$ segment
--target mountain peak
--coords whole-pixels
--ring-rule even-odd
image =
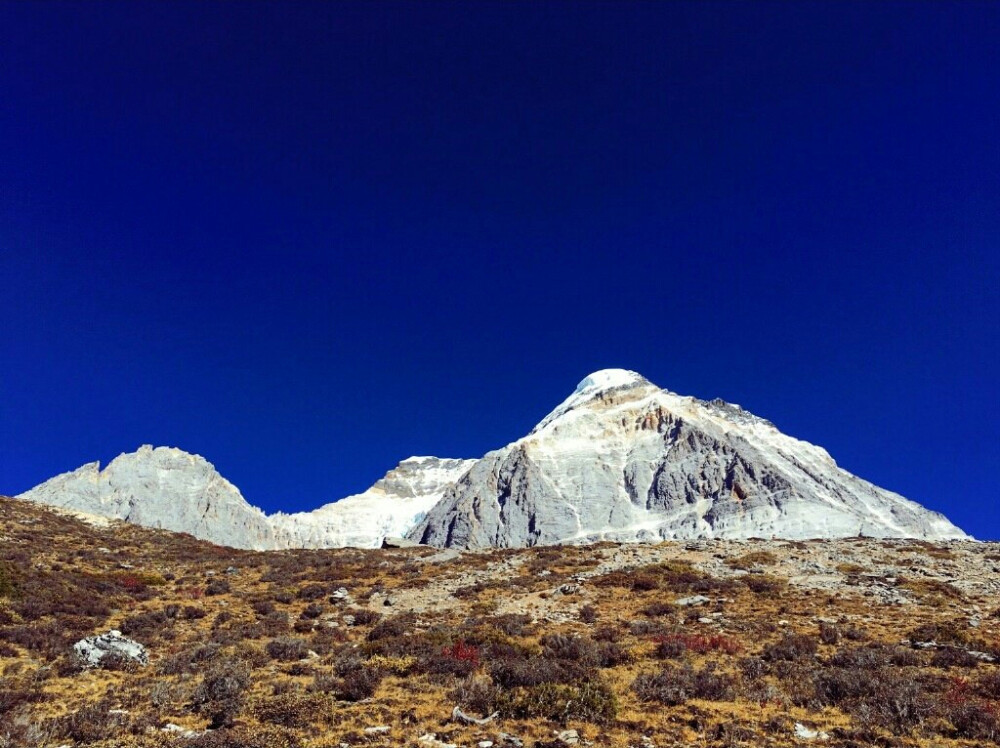
[[[622,390],[643,387],[656,387],[650,381],[636,372],[629,370],[612,368],[595,371],[583,379],[572,393],[540,422],[531,433],[535,433],[541,430],[565,414],[581,405],[606,392],[614,390]]]
[[[589,394],[616,388],[651,384],[646,378],[634,371],[623,369],[610,368],[597,371],[590,374],[579,383],[574,391],[574,395]]]

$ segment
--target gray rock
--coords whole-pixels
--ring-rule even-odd
[[[683,607],[694,607],[703,605],[709,603],[710,599],[702,595],[694,595],[696,596],[687,597],[676,600],[673,604]]]
[[[457,748],[459,747],[455,744],[448,743],[438,740],[436,734],[430,733],[418,737],[418,742],[431,748]]]
[[[173,723],[167,723],[160,731],[174,734],[182,738],[189,739],[197,737],[206,733],[206,730],[192,730]]]
[[[454,721],[465,724],[469,724],[481,726],[491,722],[499,716],[499,712],[495,712],[483,718],[475,718],[463,712],[459,706],[455,706],[451,716],[452,721]]]
[[[141,666],[147,665],[149,660],[147,651],[143,645],[122,635],[120,631],[112,630],[104,634],[80,640],[73,645],[74,652],[84,666],[89,667],[97,667],[106,656],[120,656]]]
[[[798,722],[796,722],[794,726],[794,732],[796,737],[807,740],[826,740],[830,737],[827,733],[813,730]]]
[[[382,540],[381,548],[386,549],[394,549],[420,547],[420,544],[403,537],[387,537]]]

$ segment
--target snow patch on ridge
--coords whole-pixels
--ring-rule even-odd
[[[573,395],[588,394],[611,388],[632,386],[636,384],[648,384],[648,380],[636,372],[629,370],[612,368],[598,371],[587,376],[580,382],[574,391]]]
[[[657,388],[643,376],[634,371],[622,369],[603,369],[595,372],[587,376],[578,384],[573,393],[548,414],[533,430],[533,434],[543,429],[549,424],[570,411],[598,396],[616,390],[646,387],[656,390]]]

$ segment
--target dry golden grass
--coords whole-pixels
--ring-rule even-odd
[[[449,560],[432,549],[251,552],[222,548],[185,536],[120,524],[101,529],[17,500],[0,499],[0,748],[70,745],[222,747],[414,746],[424,733],[466,747],[508,732],[529,747],[551,745],[556,732],[570,727],[598,746],[640,746],[644,735],[660,746],[794,746],[796,721],[831,734],[830,745],[963,746],[995,744],[1000,736],[1000,668],[990,662],[969,663],[967,650],[1000,654],[987,559],[998,556],[996,547],[871,541],[753,542],[537,548],[466,554]],[[73,640],[116,628],[147,645],[152,660],[146,668],[78,670],[69,654]],[[984,580],[979,587],[948,582],[933,573],[938,563],[965,565]],[[485,726],[463,725],[448,719],[456,703],[472,714],[500,708],[501,718]],[[924,569],[926,576],[902,575],[893,583],[874,577],[890,564]],[[898,643],[918,634],[945,647],[938,651],[901,648]],[[664,672],[666,690],[633,687]],[[911,600],[906,606],[879,601],[885,589]],[[677,599],[705,595],[709,602],[685,608]],[[164,730],[169,723],[199,734],[191,739]],[[350,591],[351,602],[330,599],[340,586]],[[906,713],[896,716],[881,707],[890,702]],[[364,733],[383,724],[388,733]]]

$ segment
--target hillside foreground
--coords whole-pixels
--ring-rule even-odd
[[[0,748],[92,745],[110,747],[261,748],[387,746],[514,748],[581,746],[976,746],[1000,743],[1000,545],[965,541],[932,543],[902,540],[698,541],[640,545],[601,544],[460,553],[423,547],[382,550],[241,551],[125,523],[92,523],[24,501],[0,497]],[[111,629],[146,646],[148,665],[108,656],[99,667],[84,667],[72,644]]]

